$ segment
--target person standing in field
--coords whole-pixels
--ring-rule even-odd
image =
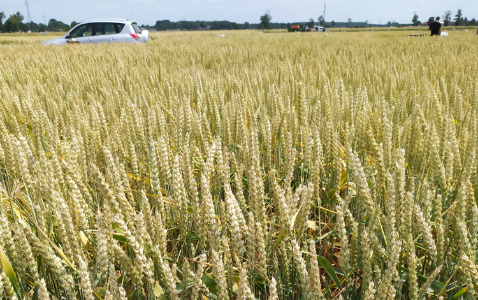
[[[431,30],[431,36],[435,35],[440,36],[441,34],[441,23],[439,22],[440,18],[438,15],[435,20],[436,21],[429,25],[429,30]]]

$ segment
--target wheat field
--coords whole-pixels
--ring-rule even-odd
[[[478,298],[478,167],[478,38],[470,32],[457,31],[444,38],[410,37],[405,32],[305,33],[230,31],[154,33],[151,42],[141,45],[90,45],[40,46],[43,36],[0,37],[0,260],[0,299],[464,299]]]

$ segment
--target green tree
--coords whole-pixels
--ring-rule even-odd
[[[352,22],[352,19],[350,18],[348,18],[346,25],[348,27],[350,27]]]
[[[418,16],[416,12],[415,12],[413,17],[412,19],[412,23],[415,27],[416,26],[420,25],[420,21],[418,19],[419,16]]]
[[[432,24],[435,20],[435,17],[431,16],[432,17],[429,17],[428,21],[428,25]]]
[[[269,12],[267,10],[260,18],[260,29],[271,29],[270,23],[272,18]]]
[[[32,30],[30,31],[35,32],[46,31],[46,27],[45,24],[32,22],[28,24],[29,26],[29,30]]]
[[[24,18],[23,15],[20,14],[20,12],[17,12],[17,13],[10,16],[6,21],[4,26],[4,30],[7,32],[15,32],[20,31],[20,30],[22,27],[22,22]]]
[[[318,17],[318,21],[320,26],[324,26],[325,22],[325,20],[323,15],[322,15]]]
[[[31,23],[20,23],[20,31],[25,32],[32,31],[32,25],[33,27],[32,23],[34,22],[29,22]]]
[[[444,21],[444,26],[448,26],[451,20],[451,16],[452,12],[450,10],[446,10],[443,17]]]
[[[308,28],[313,28],[314,24],[314,19],[312,18],[310,18],[308,23],[307,24]]]
[[[51,31],[66,31],[70,29],[70,26],[62,22],[55,19],[50,19],[48,22],[48,30]]]
[[[3,25],[3,20],[5,17],[5,16],[4,12],[0,12],[0,32],[2,32],[3,28],[2,29]]]
[[[158,20],[154,26],[155,29],[159,31],[161,30],[174,29],[176,25],[176,24],[172,22],[169,20]]]
[[[455,25],[457,26],[461,25],[462,21],[462,13],[461,9],[458,9],[457,14],[455,16]]]
[[[331,22],[331,27],[334,27],[335,26],[335,22],[333,19]]]
[[[50,19],[48,22],[48,29],[49,31],[53,31],[57,30],[58,26],[58,21],[55,19]]]

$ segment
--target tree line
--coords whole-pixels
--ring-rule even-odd
[[[78,24],[78,22],[74,21],[69,25],[55,19],[50,19],[47,24],[31,22],[24,22],[24,16],[20,12],[10,15],[7,19],[5,13],[0,11],[0,32],[18,32],[20,31],[25,32],[30,31],[34,32],[53,31],[67,31]]]
[[[469,19],[468,18],[463,16],[463,13],[461,9],[458,9],[453,19],[452,18],[452,11],[448,10],[445,11],[442,17],[443,25],[446,26],[452,25],[457,26],[471,26],[478,25],[478,22],[475,18]],[[421,23],[423,22],[419,21],[419,17],[415,11],[413,18],[412,19],[412,24],[416,26],[423,24]],[[430,24],[434,22],[436,17],[437,16],[430,16],[428,19],[428,24]]]
[[[227,21],[180,21],[176,22],[168,20],[158,20],[154,26],[143,25],[143,27],[148,28],[153,28],[159,31],[170,30],[203,30],[207,29],[212,30],[225,30],[248,29],[257,29],[257,24],[252,24],[248,22],[241,24],[233,22]]]
[[[238,23],[227,21],[180,21],[176,22],[168,20],[158,20],[153,26],[147,25],[142,25],[143,28],[151,29],[155,29],[159,31],[168,30],[227,30],[250,29],[289,29],[291,24],[300,24],[303,26],[313,27],[315,23],[314,19],[310,18],[309,22],[283,23],[273,23],[272,18],[269,12],[265,12],[259,19],[259,23]],[[5,13],[0,11],[0,32],[17,32],[21,31],[25,32],[30,31],[34,32],[53,31],[68,31],[79,23],[74,21],[68,25],[56,19],[50,19],[47,24],[31,22],[24,22],[24,17],[20,12],[10,15],[7,19]],[[446,10],[443,16],[443,22],[445,26],[451,25],[458,26],[462,25],[467,26],[471,26],[478,25],[478,21],[474,18],[470,19],[464,17],[461,9],[459,9],[452,20],[452,11]],[[362,27],[377,26],[371,24],[367,21],[359,22],[352,22],[351,17],[345,22],[326,22],[324,16],[320,15],[317,20],[320,26],[327,27]],[[422,24],[418,16],[415,12],[411,24],[416,26]],[[399,25],[396,21],[390,21],[384,25]],[[428,23],[432,23],[435,19],[435,15],[428,18]]]
[[[75,21],[70,24],[67,24],[55,19],[50,19],[47,24],[31,22],[24,22],[24,17],[20,12],[10,15],[7,19],[5,13],[0,11],[0,32],[17,32],[21,31],[25,32],[30,31],[34,32],[53,31],[68,31],[79,23]],[[241,24],[228,21],[185,21],[173,22],[169,20],[158,20],[153,26],[147,25],[143,25],[140,27],[151,29],[153,28],[159,31],[162,30],[199,30],[203,29],[216,30],[253,29],[258,29],[260,25],[247,22]],[[281,28],[281,24],[274,24],[273,28]]]

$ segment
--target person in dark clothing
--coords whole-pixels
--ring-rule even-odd
[[[441,23],[439,22],[440,18],[438,15],[433,23],[429,25],[429,30],[431,30],[431,36],[435,35],[440,36],[441,34]]]

